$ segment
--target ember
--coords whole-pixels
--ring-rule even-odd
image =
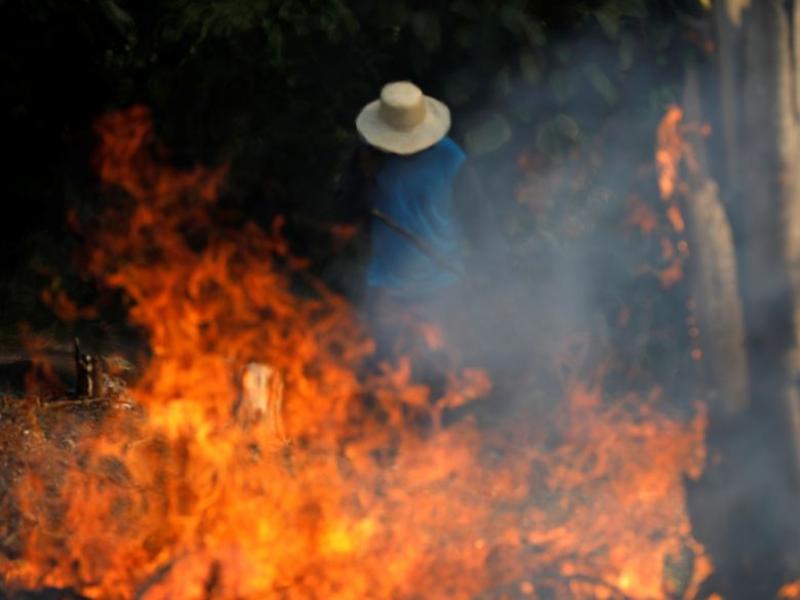
[[[214,227],[208,214],[225,169],[181,171],[156,163],[148,149],[154,135],[147,110],[136,108],[100,119],[97,169],[106,185],[125,192],[125,199],[109,208],[88,265],[92,273],[133,300],[129,319],[147,332],[151,353],[144,374],[129,393],[144,412],[113,410],[78,440],[74,450],[42,437],[16,492],[23,516],[21,557],[0,563],[11,588],[71,588],[90,598],[266,598],[377,599],[690,597],[711,568],[702,548],[692,537],[685,507],[684,477],[697,478],[704,463],[705,412],[700,405],[689,422],[662,412],[661,390],[611,397],[603,392],[603,365],[594,365],[585,381],[575,371],[565,374],[565,396],[546,423],[511,418],[487,428],[471,416],[444,425],[443,410],[492,400],[492,383],[482,370],[466,369],[450,373],[441,397],[413,378],[407,357],[372,372],[364,364],[374,348],[348,304],[306,275],[280,235],[280,221],[269,234],[253,225],[240,232]],[[242,372],[269,419],[235,418]]]

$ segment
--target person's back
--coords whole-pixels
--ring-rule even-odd
[[[463,270],[460,248],[460,237],[453,209],[453,185],[465,156],[457,144],[447,136],[450,126],[450,110],[441,102],[424,94],[411,82],[394,82],[383,87],[380,97],[363,108],[357,117],[356,128],[367,146],[359,155],[360,168],[350,180],[361,191],[353,194],[363,201],[370,218],[370,246],[365,285],[365,298],[368,320],[381,348],[389,349],[402,337],[408,338],[416,323],[441,321],[445,299],[457,286]]]
[[[408,298],[424,298],[456,283],[463,269],[459,239],[460,235],[453,211],[453,183],[465,157],[460,147],[450,138],[446,137],[429,148],[411,155],[388,155],[376,174],[370,199],[373,216],[371,227],[371,256],[367,272],[367,287],[384,289],[393,296]]]

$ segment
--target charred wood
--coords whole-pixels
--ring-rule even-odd
[[[75,397],[79,399],[103,397],[106,393],[105,378],[102,361],[96,356],[84,353],[81,349],[79,339],[74,337],[74,350],[76,374],[75,391]]]

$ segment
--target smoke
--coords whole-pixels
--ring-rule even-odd
[[[656,126],[670,103],[684,103],[683,75],[668,80],[646,71],[627,78],[624,88],[606,91],[622,98],[612,109],[592,81],[614,58],[591,42],[572,41],[566,46],[574,65],[571,76],[590,89],[554,110],[552,98],[525,81],[513,82],[505,97],[456,116],[453,136],[469,151],[468,167],[479,184],[455,189],[454,200],[463,229],[468,273],[426,316],[442,327],[451,357],[442,362],[440,350],[416,353],[417,373],[428,376],[443,368],[476,366],[487,369],[493,383],[493,394],[455,417],[473,413],[486,425],[515,420],[557,430],[559,409],[567,402],[569,382],[603,380],[608,404],[628,392],[645,398],[654,386],[664,391],[657,409],[688,421],[701,402],[711,411],[706,472],[698,483],[686,478],[686,491],[694,535],[709,551],[716,568],[698,598],[721,592],[726,597],[773,597],[782,584],[797,576],[798,534],[787,424],[775,418],[775,398],[785,392],[785,365],[780,362],[790,342],[789,283],[774,272],[750,273],[745,291],[747,344],[752,392],[750,407],[734,418],[727,409],[737,400],[725,397],[725,372],[716,371],[706,343],[713,325],[698,310],[698,303],[719,301],[713,288],[697,285],[703,279],[732,277],[728,265],[703,263],[699,257],[715,252],[718,234],[692,210],[699,181],[719,180],[720,205],[735,224],[732,253],[740,265],[751,252],[774,246],[776,222],[745,228],[731,208],[731,187],[723,180],[720,117],[707,88],[717,78],[712,64],[704,64],[698,77],[704,84],[702,123],[688,123],[688,132],[712,124],[710,139],[689,135],[703,164],[682,164],[676,206],[687,229],[679,229],[659,196],[654,162]],[[525,105],[525,122],[508,118],[509,104]],[[378,332],[385,347],[410,332]],[[644,223],[633,215],[642,206],[653,222]]]

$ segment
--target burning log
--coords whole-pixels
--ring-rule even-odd
[[[273,438],[283,443],[286,439],[283,423],[283,401],[284,385],[283,378],[277,370],[267,364],[252,362],[245,366],[241,376],[240,385],[241,393],[234,410],[235,419],[241,426],[248,427],[258,423],[263,423]]]

